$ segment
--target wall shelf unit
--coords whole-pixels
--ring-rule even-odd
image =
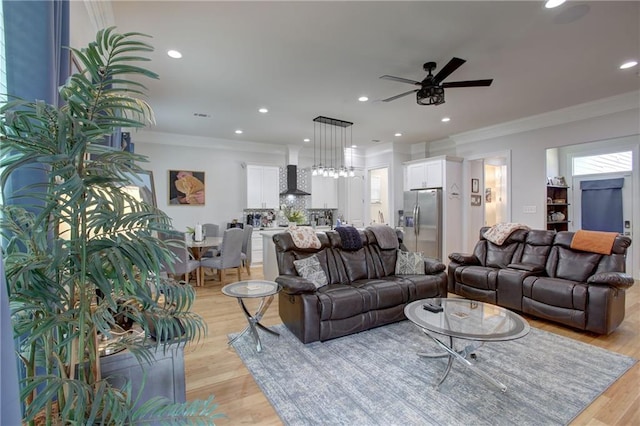
[[[569,186],[563,186],[547,185],[547,213],[546,217],[547,221],[547,230],[564,231],[568,231],[569,222],[569,213],[568,192]]]

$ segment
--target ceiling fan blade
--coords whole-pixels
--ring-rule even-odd
[[[456,70],[463,64],[467,61],[466,60],[454,57],[434,76],[433,80],[435,84],[439,84],[441,82],[452,73]]]
[[[459,81],[455,82],[446,82],[441,85],[443,88],[464,87],[472,87],[489,86],[493,83],[493,79],[486,79],[484,80]]]
[[[417,91],[421,89],[416,89],[397,95],[396,95],[386,99],[383,99],[382,102],[388,102],[392,101],[401,97],[403,97],[412,93],[419,92]]]
[[[386,75],[384,75],[379,78],[389,80],[400,82],[417,85],[421,85],[421,83],[420,82],[407,79],[403,78]]]

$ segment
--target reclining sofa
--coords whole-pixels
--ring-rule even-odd
[[[448,291],[470,299],[487,302],[566,325],[577,329],[590,331],[599,334],[610,334],[623,321],[625,312],[625,290],[633,284],[633,278],[624,273],[626,252],[632,240],[625,236],[616,236],[610,255],[572,249],[573,232],[560,232],[541,230],[516,230],[499,246],[483,237],[489,227],[483,227],[480,231],[480,238],[471,254],[453,253],[449,255],[450,263],[448,267]]]
[[[282,287],[279,297],[279,314],[286,327],[303,343],[327,340],[366,330],[405,319],[404,308],[407,303],[424,298],[447,297],[446,266],[436,259],[425,259],[425,274],[415,275],[395,275],[398,249],[379,243],[373,231],[369,228],[359,232],[363,247],[356,250],[343,249],[342,238],[337,231],[317,232],[321,248],[298,248],[287,231],[273,235],[279,272],[276,280]],[[294,261],[316,255],[329,283],[317,289],[315,284],[298,275]],[[406,251],[398,234],[396,245]]]

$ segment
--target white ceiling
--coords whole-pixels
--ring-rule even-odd
[[[543,1],[399,2],[261,2],[113,1],[112,6],[118,31],[139,31],[153,36],[154,53],[149,67],[160,74],[160,80],[148,84],[157,122],[153,131],[278,144],[303,144],[303,137],[314,138],[313,118],[320,115],[353,122],[353,142],[368,147],[375,140],[408,143],[438,140],[451,135],[640,89],[639,69],[619,70],[618,66],[627,59],[640,59],[640,2],[569,2],[554,10],[543,9]],[[446,103],[439,106],[418,106],[413,94],[386,104],[380,100],[415,88],[408,84],[378,79],[385,74],[416,80],[424,79],[423,62],[436,61],[439,69],[455,55],[468,61],[444,82],[494,78],[492,87],[446,89]],[[165,54],[171,48],[182,52],[183,58],[175,61]],[[371,99],[364,104],[356,99],[363,94]],[[268,107],[269,114],[259,114],[258,107]],[[194,117],[194,113],[208,114],[209,118]],[[440,122],[444,116],[452,117],[449,123]],[[234,134],[235,129],[243,129],[243,135]]]

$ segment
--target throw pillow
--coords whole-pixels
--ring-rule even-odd
[[[306,258],[293,261],[294,265],[298,274],[304,278],[310,281],[318,288],[322,287],[328,284],[327,276],[323,270],[316,255],[313,255]]]
[[[398,250],[397,255],[397,259],[395,269],[395,275],[416,275],[420,274],[425,275],[425,270],[424,259],[422,253],[413,252],[409,252]]]

